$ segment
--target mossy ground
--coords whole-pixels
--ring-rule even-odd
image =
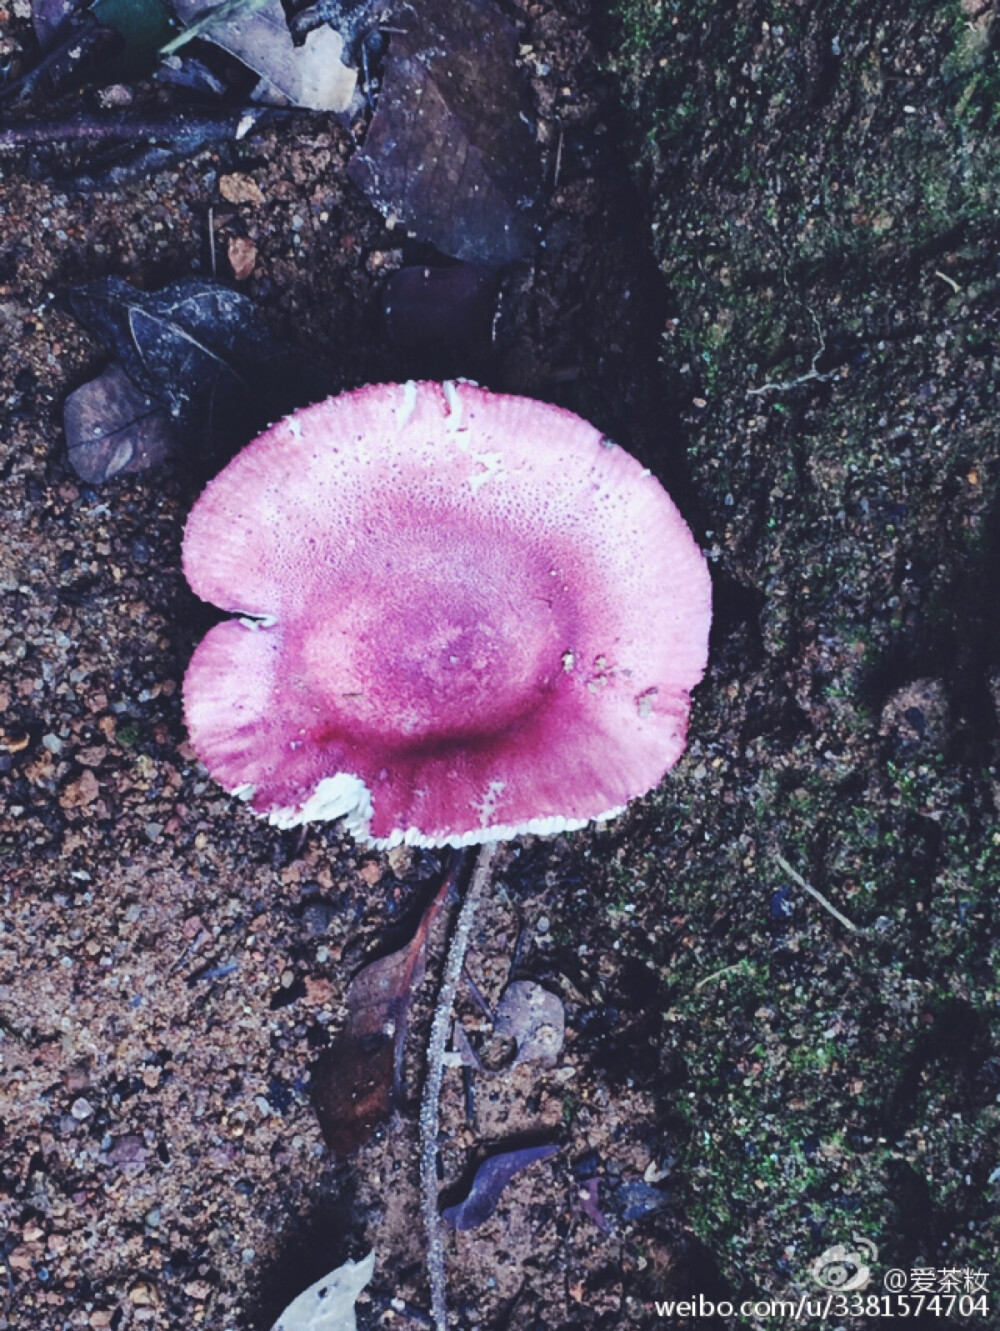
[[[714,663],[693,722],[694,741],[677,779],[647,807],[648,853],[623,865],[641,893],[663,894],[667,918],[648,959],[660,978],[664,1113],[675,1117],[684,1144],[679,1165],[690,1224],[734,1288],[773,1292],[809,1287],[808,1264],[823,1250],[860,1232],[878,1246],[883,1266],[992,1266],[998,1249],[999,1065],[995,686],[1000,660],[997,624],[996,232],[1000,205],[996,29],[986,6],[949,4],[693,3],[629,0],[618,7],[618,70],[636,121],[635,153],[650,203],[655,251],[670,294],[660,358],[672,380],[691,478],[690,504],[713,562],[718,600]],[[847,931],[778,867],[781,854],[859,926]]]

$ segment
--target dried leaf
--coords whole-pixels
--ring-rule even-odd
[[[404,1024],[413,989],[423,980],[424,950],[428,934],[445,900],[451,881],[447,878],[425,911],[411,940],[397,951],[377,959],[361,969],[350,982],[345,997],[348,1014],[348,1028],[356,1037],[368,1037],[386,1033],[401,1037],[400,1030]]]
[[[139,472],[164,461],[173,449],[175,437],[168,413],[162,402],[137,388],[119,364],[113,363],[99,376],[70,394],[64,406],[64,424],[70,465],[81,479],[90,484],[99,484],[116,475]]]
[[[301,358],[294,360],[274,340],[252,300],[218,283],[200,279],[182,279],[155,293],[140,292],[118,277],[107,277],[68,291],[65,302],[73,315],[109,347],[138,388],[166,403],[175,422],[186,427],[210,423],[216,436],[227,447],[244,443],[258,429],[315,394],[307,362]]]
[[[371,1280],[375,1264],[375,1252],[358,1262],[348,1261],[311,1286],[294,1300],[279,1317],[272,1327],[272,1331],[356,1331],[357,1326],[355,1305],[359,1295]]]
[[[549,1158],[561,1149],[556,1143],[520,1148],[491,1156],[480,1165],[475,1174],[469,1194],[460,1204],[443,1209],[442,1217],[458,1230],[470,1230],[484,1223],[494,1212],[504,1189],[516,1173],[537,1161]]]
[[[348,174],[384,214],[395,213],[408,227],[452,257],[498,267],[529,252],[535,240],[532,211],[540,196],[541,172],[525,92],[516,69],[517,41],[515,29],[491,0],[430,0],[414,11],[406,33],[394,33],[378,105],[363,148],[350,162]]]
[[[222,197],[229,203],[261,205],[265,202],[265,197],[256,181],[251,177],[238,173],[222,175],[219,180],[219,190]]]
[[[102,75],[109,78],[129,79],[142,76],[154,68],[162,45],[173,33],[173,25],[163,0],[94,0],[90,10],[98,23],[119,33],[124,44],[120,53],[102,67]]]
[[[206,37],[212,27],[221,27],[235,19],[247,17],[264,6],[267,0],[218,0],[214,3],[201,4],[194,0],[172,0],[175,15],[183,25],[182,31],[163,45],[161,54],[168,58],[195,39]]]
[[[513,1039],[518,1047],[514,1062],[537,1061],[548,1067],[554,1065],[563,1047],[565,1031],[565,1011],[562,1001],[555,995],[533,981],[516,981],[507,986],[498,1005],[494,1023],[495,1034]]]
[[[447,878],[424,914],[413,937],[403,948],[369,964],[356,974],[345,993],[347,1017],[343,1033],[320,1055],[313,1069],[311,1098],[326,1144],[338,1155],[354,1152],[390,1114],[394,1095],[399,1096],[402,1085],[402,1064],[410,1001],[423,976],[424,951],[428,933],[446,898],[451,878]]]
[[[139,291],[118,277],[107,277],[70,290],[66,301],[75,317],[97,335],[117,354],[130,378],[148,392],[164,394],[175,416],[182,417],[192,404],[225,381],[245,391],[250,387],[248,371],[273,351],[272,341],[255,306],[248,298],[215,283],[193,279],[173,283],[154,294]]]
[[[289,104],[318,111],[345,111],[350,107],[357,89],[357,71],[343,63],[344,38],[331,27],[321,26],[308,33],[302,46],[295,47],[280,0],[251,0],[241,5],[222,4],[206,14],[203,0],[174,0],[179,19],[190,27],[163,50],[169,54],[194,34],[219,46],[258,74],[262,80],[256,94],[257,100],[282,105]]]

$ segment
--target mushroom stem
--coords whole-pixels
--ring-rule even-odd
[[[447,1331],[446,1271],[438,1203],[439,1184],[437,1167],[440,1120],[440,1098],[443,1080],[445,1048],[452,1021],[455,998],[479,904],[490,875],[490,870],[498,842],[482,843],[456,924],[448,952],[434,1014],[428,1046],[427,1070],[419,1116],[421,1201],[427,1240],[427,1263],[430,1282],[432,1318],[436,1331]]]

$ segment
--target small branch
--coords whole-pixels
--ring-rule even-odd
[[[242,139],[268,122],[286,117],[294,109],[252,107],[217,115],[180,113],[167,116],[110,116],[106,119],[77,114],[49,121],[32,121],[0,128],[0,152],[32,146],[66,143],[164,141],[172,143],[195,138],[202,142],[212,139]]]
[[[778,865],[786,873],[804,890],[814,897],[829,913],[850,931],[856,933],[860,932],[857,926],[841,912],[822,894],[802,877],[781,855],[777,854],[775,858]]]
[[[210,274],[213,281],[217,280],[217,264],[216,247],[214,227],[214,205],[210,205],[208,211],[208,235],[210,258]]]
[[[443,1081],[445,1048],[452,1021],[455,997],[479,904],[490,875],[490,867],[497,848],[496,841],[482,844],[449,948],[433,1018],[427,1053],[427,1071],[419,1117],[421,1205],[427,1240],[427,1262],[431,1291],[432,1318],[436,1331],[447,1331],[446,1272],[438,1202],[439,1184],[437,1167],[440,1124],[440,1099]]]
[[[553,182],[552,186],[553,190],[557,189],[560,179],[564,145],[564,130],[561,126],[559,132],[553,176]]]
[[[939,270],[934,270],[934,275],[949,285],[955,294],[961,294],[962,289],[956,281],[946,274]]]
[[[746,389],[748,396],[760,396],[768,392],[788,392],[809,382],[827,382],[834,377],[832,372],[819,372],[817,366],[826,349],[826,340],[818,320],[814,314],[812,316],[819,342],[819,346],[812,358],[810,369],[805,373],[791,380],[782,382],[770,381],[756,388]]]

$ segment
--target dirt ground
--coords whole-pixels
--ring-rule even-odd
[[[991,1312],[925,1311],[911,1326],[996,1325],[1000,1118],[997,773],[1000,694],[997,385],[998,68],[993,6],[761,0],[519,3],[514,4],[548,183],[537,252],[508,275],[497,347],[473,366],[456,353],[439,369],[571,407],[634,452],[668,485],[710,559],[716,597],[710,669],[696,696],[687,754],[662,786],[608,826],[505,846],[474,937],[468,971],[490,1006],[511,978],[539,980],[565,1002],[567,1042],[556,1064],[445,1078],[443,1182],[454,1187],[489,1146],[518,1134],[560,1142],[559,1153],[518,1175],[485,1225],[447,1238],[450,1303],[458,1327],[776,1326],[774,1318],[660,1316],[656,1300],[803,1298],[824,1288],[811,1267],[837,1245],[874,1244],[872,1293],[890,1269],[984,1274]],[[213,784],[186,741],[179,698],[185,664],[214,615],[186,589],[178,558],[185,515],[216,461],[189,445],[170,465],[92,487],[72,473],[62,431],[62,402],[108,358],[54,298],[69,286],[113,273],[148,291],[184,275],[232,276],[232,240],[252,241],[255,264],[238,283],[332,390],[424,372],[420,356],[393,348],[380,315],[381,291],[401,242],[345,178],[355,132],[331,118],[305,114],[247,141],[208,146],[133,180],[87,191],[73,186],[66,154],[35,150],[0,158],[0,487],[3,932],[0,954],[0,1329],[180,1327],[264,1331],[294,1294],[345,1259],[376,1250],[376,1273],[358,1308],[361,1327],[428,1325],[412,1106],[348,1159],[327,1151],[309,1097],[310,1068],[343,1024],[345,986],[365,958],[407,936],[447,865],[444,853],[361,850],[329,825],[279,833]],[[406,1054],[412,1103],[443,936],[436,930]],[[31,57],[26,16],[15,3],[2,36],[5,60]],[[472,1032],[484,1017],[466,992],[459,1009]]]

